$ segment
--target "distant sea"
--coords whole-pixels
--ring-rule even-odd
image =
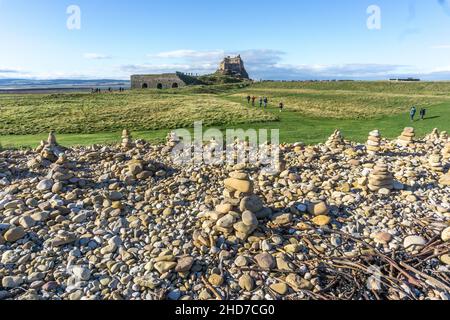
[[[68,79],[46,80],[13,79],[0,79],[0,93],[42,93],[65,92],[89,92],[93,89],[98,88],[102,90],[108,90],[109,87],[113,90],[117,90],[120,88],[130,89],[130,80],[113,80],[109,79],[91,80],[78,80]]]

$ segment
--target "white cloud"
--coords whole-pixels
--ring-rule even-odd
[[[93,60],[101,60],[110,59],[112,58],[108,55],[96,53],[86,53],[82,56],[86,59]]]
[[[152,57],[159,57],[149,62],[118,65],[98,66],[94,68],[77,71],[65,70],[66,71],[50,70],[46,72],[28,72],[13,68],[0,68],[0,78],[50,79],[128,79],[133,74],[147,74],[170,73],[177,71],[190,73],[207,74],[215,72],[220,62],[224,56],[241,54],[248,72],[253,79],[278,80],[309,80],[332,79],[376,80],[400,77],[417,77],[427,80],[437,80],[450,79],[450,67],[431,69],[419,69],[413,66],[390,64],[363,63],[325,64],[288,64],[283,61],[285,53],[278,50],[261,49],[235,51],[215,50],[206,51],[181,50],[157,53]],[[98,59],[105,58],[108,56],[97,54],[89,54],[90,59]]]
[[[450,44],[448,45],[438,45],[432,46],[432,49],[450,49]]]
[[[225,52],[222,50],[203,51],[187,50],[177,50],[173,51],[161,52],[159,53],[146,55],[150,58],[167,59],[176,59],[197,60],[206,60],[217,59],[224,56]]]
[[[7,69],[1,69],[0,67],[0,74],[2,73],[9,74],[13,73],[17,73],[21,72],[19,70]]]

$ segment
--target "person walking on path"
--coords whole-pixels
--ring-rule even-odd
[[[414,122],[414,119],[417,112],[417,110],[415,106],[413,106],[410,111],[410,117],[412,122]]]
[[[252,98],[252,106],[255,106],[256,97],[254,95]]]
[[[264,103],[264,108],[267,108],[268,104],[268,98],[266,97],[265,96],[263,101]]]
[[[250,102],[251,98],[249,94],[247,97],[248,104],[250,104]]]
[[[279,106],[280,112],[280,114],[283,110],[284,106],[283,102],[280,102]]]
[[[261,97],[260,96],[259,103],[260,108],[262,108],[263,104],[263,98]]]
[[[420,114],[421,120],[424,120],[426,115],[426,110],[427,109],[423,108],[420,110]]]

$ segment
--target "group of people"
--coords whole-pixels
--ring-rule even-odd
[[[415,117],[417,113],[417,108],[414,106],[413,106],[410,111],[410,118],[413,123],[415,121]],[[419,113],[421,121],[422,120],[424,120],[426,115],[426,111],[427,111],[425,108],[421,108]]]
[[[268,106],[269,101],[267,97],[259,97],[259,107],[262,108],[262,107],[267,108]],[[247,97],[247,101],[250,106],[250,102],[254,108],[256,105],[257,97],[248,95]],[[280,102],[279,106],[280,112],[282,112],[284,108],[284,103],[282,102]]]
[[[101,93],[102,91],[102,89],[98,88],[92,88],[91,91],[91,93]],[[125,88],[119,87],[118,90],[120,92],[124,92],[125,90]],[[110,87],[105,91],[109,92],[113,92],[114,90]]]

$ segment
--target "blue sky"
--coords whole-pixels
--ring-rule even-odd
[[[417,75],[425,79],[450,79],[450,0],[319,0],[311,1],[289,0],[229,0],[225,1],[205,0],[57,0],[0,0],[0,38],[2,42],[0,53],[0,78],[104,78],[127,79],[132,73],[152,73],[178,71],[201,73],[213,72],[224,55],[241,53],[251,76],[256,79],[295,79],[332,78],[384,79],[391,76]],[[81,28],[74,30],[67,29],[67,7],[77,5],[81,11]],[[381,29],[372,30],[367,27],[368,9],[373,4],[381,9]]]

